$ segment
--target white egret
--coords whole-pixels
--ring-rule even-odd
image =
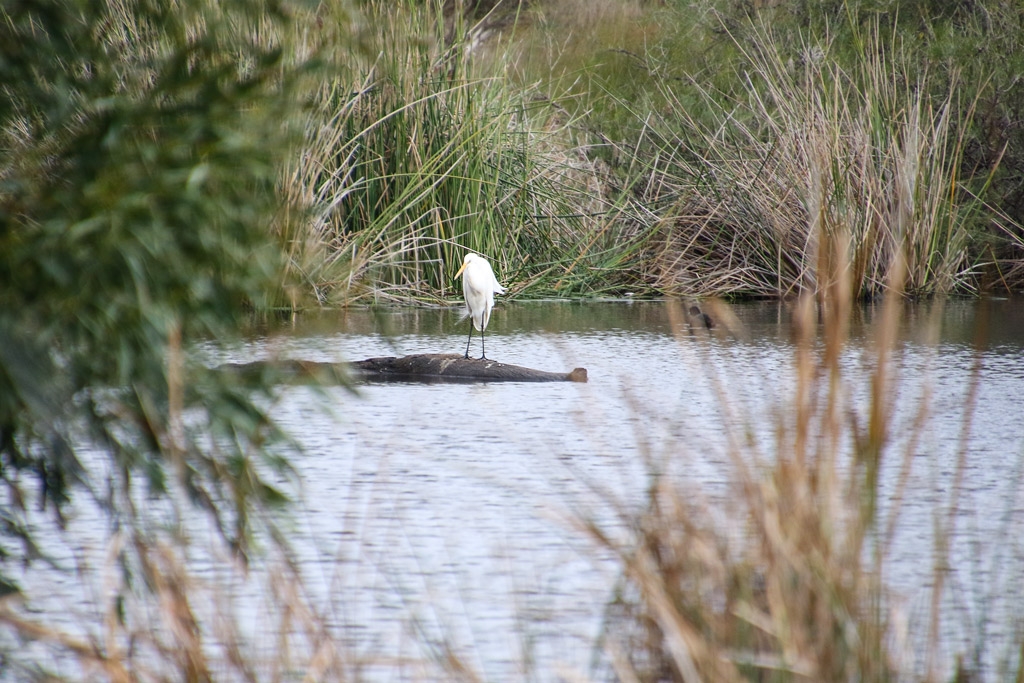
[[[494,304],[494,293],[502,294],[506,291],[498,282],[490,265],[483,257],[473,253],[468,253],[455,277],[463,276],[463,293],[471,322],[465,357],[469,359],[469,348],[474,327],[480,331],[482,352],[481,360],[486,360],[484,341],[484,331],[488,325],[490,314]]]

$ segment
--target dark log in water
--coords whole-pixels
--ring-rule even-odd
[[[364,378],[382,380],[450,382],[485,382],[502,381],[525,382],[543,382],[564,381],[587,382],[587,371],[583,368],[577,368],[568,373],[553,373],[489,360],[467,359],[457,354],[419,354],[400,357],[380,357],[351,363],[351,367]]]
[[[353,380],[376,381],[395,381],[435,383],[514,382],[555,382],[560,381],[587,382],[587,370],[579,367],[568,373],[553,373],[489,360],[467,359],[457,354],[418,354],[401,357],[382,357],[347,363],[332,363],[294,360],[260,361],[241,364],[225,364],[221,368],[250,377],[269,376],[272,381],[281,380],[315,381],[322,383],[348,383]]]

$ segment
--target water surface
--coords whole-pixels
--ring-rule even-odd
[[[506,679],[529,665],[548,679],[558,670],[588,674],[604,608],[617,579],[616,567],[571,524],[573,517],[593,517],[613,531],[618,525],[613,504],[640,510],[652,469],[668,470],[713,499],[729,496],[724,433],[740,423],[759,439],[762,457],[773,458],[772,431],[791,405],[793,349],[789,307],[774,303],[734,305],[734,334],[690,331],[660,302],[510,304],[496,308],[487,336],[491,359],[552,371],[588,368],[589,384],[365,385],[356,399],[340,387],[326,394],[333,412],[323,412],[324,396],[304,387],[283,388],[276,415],[306,446],[298,466],[306,486],[299,535],[310,575],[320,579],[349,625],[359,623],[366,647],[405,648],[411,622],[431,639],[443,637],[488,679]],[[1024,511],[1021,492],[1024,308],[1011,302],[950,302],[906,307],[896,359],[895,432],[882,480],[889,493],[921,401],[931,401],[893,551],[890,581],[903,595],[907,617],[925,624],[936,510],[947,503],[962,442],[967,444],[968,463],[959,510],[952,590],[960,603],[945,622],[952,648],[966,649],[982,628],[994,651],[1022,603],[1021,546]],[[217,361],[277,356],[331,361],[389,355],[462,352],[468,323],[451,310],[357,310],[303,317],[265,329],[237,347],[213,350]],[[877,308],[857,310],[845,359],[852,406],[867,407]],[[964,432],[965,408],[973,372],[980,372],[973,424]]]
[[[391,663],[452,649],[486,680],[593,676],[605,607],[620,579],[616,562],[580,532],[576,519],[593,519],[613,534],[624,533],[619,512],[643,509],[652,471],[661,471],[713,502],[731,497],[726,434],[739,427],[757,444],[750,457],[773,459],[775,426],[790,419],[794,387],[791,311],[786,304],[754,303],[733,306],[732,332],[691,330],[662,302],[504,303],[495,310],[486,336],[489,358],[554,372],[587,367],[589,383],[389,384],[340,387],[281,386],[271,412],[304,447],[294,464],[301,477],[301,497],[286,524],[310,598],[328,615],[333,634],[352,654],[383,662],[374,678],[396,680]],[[948,301],[942,305],[910,305],[903,311],[893,394],[894,433],[883,467],[882,506],[887,513],[899,466],[923,401],[930,406],[913,453],[913,465],[888,577],[914,638],[922,638],[930,593],[934,522],[953,491],[958,454],[965,451],[967,464],[958,509],[945,631],[949,654],[969,653],[970,642],[986,642],[982,658],[997,681],[999,661],[1013,641],[1024,602],[1024,420],[1024,305],[1008,301]],[[274,358],[335,361],[417,353],[462,353],[469,323],[449,308],[330,311],[257,325],[232,344],[201,344],[193,351],[212,364]],[[875,358],[873,324],[880,311],[871,306],[856,311],[843,361],[851,407],[865,415]],[[972,424],[964,428],[973,377],[978,378]],[[250,638],[261,639],[259,607],[251,607]],[[476,336],[470,352],[480,355]]]

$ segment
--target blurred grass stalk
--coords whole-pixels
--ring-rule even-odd
[[[59,619],[41,619],[26,612],[9,599],[0,602],[0,624],[25,643],[24,651],[4,662],[3,672],[17,680],[106,680],[118,683],[153,680],[200,681],[319,680],[359,680],[363,671],[379,667],[392,672],[423,672],[431,663],[411,658],[403,660],[352,651],[331,627],[338,617],[307,592],[307,580],[300,575],[294,559],[274,548],[248,568],[223,552],[223,548],[204,546],[199,537],[188,538],[185,533],[168,534],[156,529],[135,529],[111,535],[100,567],[83,558],[78,568],[84,591],[97,590],[94,621],[75,625],[73,610]],[[197,559],[210,551],[216,559],[211,567],[197,570]],[[131,563],[131,575],[121,571],[125,562]]]
[[[620,680],[642,681],[832,681],[947,680],[952,666],[957,680],[977,680],[985,643],[971,643],[967,661],[951,662],[940,631],[949,586],[950,554],[967,457],[967,442],[980,374],[980,347],[966,394],[953,483],[936,505],[930,613],[909,624],[899,598],[887,588],[887,574],[907,485],[930,415],[930,393],[926,384],[908,419],[897,421],[893,400],[901,392],[896,354],[903,292],[912,245],[896,250],[891,261],[885,298],[874,326],[873,355],[868,363],[869,401],[862,407],[853,397],[863,394],[845,370],[843,360],[856,284],[854,236],[818,226],[818,272],[824,287],[816,294],[806,289],[794,307],[794,382],[781,387],[771,444],[757,437],[752,426],[759,416],[738,414],[738,386],[713,375],[727,442],[723,470],[728,493],[718,502],[671,476],[655,474],[645,509],[641,513],[620,512],[626,536],[583,519],[583,528],[601,546],[617,555],[628,587],[606,627],[607,647]],[[673,327],[682,335],[687,326],[684,311],[673,306]],[[671,457],[687,458],[682,439]],[[885,469],[894,479],[881,482],[884,460],[892,461]],[[941,315],[934,314],[931,323],[935,340]],[[668,465],[651,465],[661,473]]]

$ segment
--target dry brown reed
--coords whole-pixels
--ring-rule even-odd
[[[959,111],[969,120],[974,106],[952,106],[957,89],[943,102],[928,97],[927,74],[914,80],[895,38],[890,45],[876,25],[855,72],[846,71],[830,55],[830,44],[804,43],[795,51],[765,26],[751,31],[753,42],[737,44],[750,68],[739,100],[723,107],[722,96],[693,83],[716,116],[699,121],[690,115],[674,88],[664,90],[681,133],[660,139],[646,192],[650,200],[667,207],[663,213],[660,249],[652,255],[648,278],[660,288],[686,295],[719,294],[791,295],[807,291],[821,293],[826,284],[817,268],[823,236],[847,235],[850,246],[850,281],[854,294],[871,297],[885,291],[897,253],[907,258],[900,290],[919,295],[969,289],[974,283],[967,251],[972,219],[979,203],[956,175],[962,161],[965,120],[953,120]]]
[[[83,588],[102,583],[95,619],[79,624],[73,616],[39,618],[10,595],[0,602],[0,626],[30,646],[23,661],[15,651],[2,663],[5,677],[13,674],[17,680],[181,681],[191,683],[211,681],[374,680],[375,672],[410,680],[479,680],[474,671],[453,651],[399,658],[377,652],[361,653],[350,646],[351,639],[328,603],[310,594],[308,579],[280,545],[244,567],[222,547],[204,547],[196,539],[152,529],[117,533],[110,538],[99,566],[84,562],[78,569]]]
[[[793,385],[783,387],[770,445],[753,436],[750,417],[737,413],[736,392],[722,377],[713,377],[725,428],[726,500],[714,501],[671,475],[656,475],[643,514],[622,513],[626,537],[586,520],[581,525],[600,546],[616,553],[628,587],[610,612],[609,637],[612,664],[621,680],[730,681],[889,681],[907,675],[904,628],[886,584],[887,563],[913,457],[930,408],[926,394],[915,408],[909,440],[895,444],[893,402],[899,378],[894,357],[902,307],[901,284],[906,280],[905,261],[897,249],[888,277],[887,296],[875,324],[867,406],[857,406],[843,362],[855,289],[852,265],[856,255],[853,237],[820,228],[815,271],[821,283],[818,297],[806,290],[795,305],[793,320]],[[926,680],[935,680],[944,663],[938,651],[942,585],[957,496],[954,490],[946,504],[938,533]],[[898,475],[883,513],[879,504],[880,474],[885,458],[892,458]],[[685,313],[673,307],[673,326],[681,336],[688,334]],[[965,457],[966,443],[960,443],[960,461]]]

